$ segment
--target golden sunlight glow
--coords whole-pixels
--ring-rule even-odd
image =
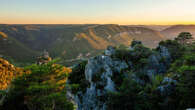
[[[130,24],[135,24],[133,25],[140,24],[147,25],[154,24],[158,25],[158,24],[162,25],[185,24],[195,24],[195,7],[194,9],[195,0],[140,0],[142,1],[134,0],[86,0],[82,1],[78,0],[59,0],[58,2],[51,0],[46,1],[42,0],[30,0],[23,2],[20,0],[14,0],[10,2],[8,0],[1,3],[0,10],[0,23],[9,24],[123,24],[121,25]]]

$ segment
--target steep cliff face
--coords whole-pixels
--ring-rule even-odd
[[[110,46],[106,49],[104,54],[89,59],[85,65],[82,71],[79,72],[83,76],[77,79],[78,80],[83,80],[88,83],[84,86],[77,81],[73,81],[72,78],[69,78],[71,83],[69,84],[77,84],[79,85],[76,92],[74,92],[74,99],[78,107],[77,109],[80,110],[106,110],[108,109],[107,104],[108,98],[108,94],[111,92],[116,92],[116,93],[120,91],[119,85],[121,85],[122,81],[129,76],[130,71],[131,73],[132,80],[134,80],[140,85],[145,85],[150,82],[152,82],[153,79],[156,75],[163,74],[166,72],[171,63],[171,56],[169,50],[164,46],[159,46],[155,51],[151,51],[150,49],[143,47],[142,48],[143,45],[139,43],[134,45],[130,48],[120,49],[122,48],[115,48],[111,46]],[[164,92],[167,88],[163,86],[158,89]],[[74,90],[76,89],[71,89]],[[85,90],[80,90],[83,89]]]
[[[120,70],[127,68],[128,68],[128,65],[123,61],[111,59],[109,56],[100,55],[102,56],[99,56],[89,59],[87,64],[85,68],[85,79],[89,82],[89,86],[84,93],[78,92],[78,93],[75,97],[76,101],[78,105],[78,110],[105,110],[106,108],[105,102],[100,100],[99,98],[105,96],[107,92],[112,91],[116,91],[114,82],[113,82],[111,77],[113,76],[114,72],[120,72]]]

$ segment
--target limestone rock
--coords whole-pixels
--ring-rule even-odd
[[[112,91],[116,91],[115,89],[115,85],[111,78],[114,72],[114,71],[121,72],[119,71],[128,67],[128,66],[125,62],[117,60],[114,60],[112,59],[108,56],[101,55],[90,59],[89,58],[88,63],[86,66],[85,73],[86,81],[87,79],[90,83],[90,87],[88,88],[87,89],[85,93],[78,93],[75,97],[78,106],[78,110],[105,110],[106,108],[105,102],[99,100],[98,97],[104,96],[107,92]]]
[[[105,51],[105,55],[107,56],[110,56],[114,54],[116,53],[114,52],[116,52],[114,47],[110,46],[109,45]]]
[[[49,54],[45,49],[41,56],[37,57],[37,64],[39,65],[43,64],[47,64],[48,62],[52,60],[52,59],[49,55]]]

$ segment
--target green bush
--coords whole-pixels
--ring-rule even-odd
[[[107,94],[105,100],[106,100],[108,109],[115,110],[155,110],[183,110],[187,108],[194,108],[195,106],[195,77],[195,53],[194,55],[195,49],[195,44],[182,45],[175,40],[171,41],[170,39],[166,41],[162,41],[159,45],[164,46],[168,49],[171,55],[172,59],[172,64],[169,71],[165,74],[161,75],[156,75],[150,78],[145,74],[141,73],[140,69],[145,67],[144,66],[148,64],[148,57],[155,52],[158,52],[158,48],[152,51],[150,49],[146,48],[139,44],[135,45],[132,50],[124,49],[120,49],[119,53],[117,53],[115,57],[119,58],[119,59],[128,61],[129,59],[133,64],[133,68],[130,70],[121,71],[120,73],[113,73],[112,79],[115,83],[117,92],[112,92]],[[169,83],[162,83],[165,76],[176,80],[176,84],[171,83],[171,87],[169,87]],[[159,92],[159,87],[164,87],[171,90],[172,92],[167,94],[166,96],[162,95],[160,91]],[[145,85],[140,85],[135,81],[141,79],[140,80],[144,81]],[[159,62],[164,62],[166,58],[162,58]],[[135,75],[138,79],[134,79]]]
[[[194,45],[193,43],[186,51],[183,51],[184,56],[180,58],[175,61],[172,65],[169,71],[170,75],[178,81],[177,86],[176,84],[176,89],[174,97],[176,101],[175,102],[179,105],[177,105],[180,110],[182,110],[188,108],[194,108],[195,106],[195,87],[195,65],[194,67],[195,62]]]
[[[179,36],[175,38],[175,40],[184,45],[185,43],[186,45],[186,41],[190,39],[194,39],[192,38],[192,34],[188,32],[182,32],[178,35]]]
[[[135,110],[136,107],[140,104],[141,104],[141,100],[142,100],[140,96],[139,98],[139,93],[141,92],[141,88],[135,81],[128,79],[124,79],[124,80],[118,92],[112,92],[108,94],[107,109],[110,110]]]
[[[63,67],[59,65],[55,65],[52,61],[51,63],[43,65],[33,65],[25,69],[32,71],[31,72],[30,74],[24,74],[23,76],[19,77],[12,82],[5,99],[1,107],[1,109],[6,110],[38,110],[63,110],[61,109],[69,110],[73,110],[73,104],[69,101],[67,100],[66,95],[65,82],[67,78],[67,73],[63,71]]]
[[[158,44],[161,46],[166,46],[164,47],[168,48],[168,50],[170,53],[173,61],[181,57],[182,57],[182,56],[184,53],[186,49],[186,48],[175,40],[165,40],[167,41],[162,41]],[[156,49],[159,50],[159,48]]]
[[[134,61],[132,62],[138,64],[138,62],[143,64],[146,63],[147,63],[146,57],[147,59],[152,53],[151,49],[148,48],[143,46],[142,44],[138,44],[134,46],[133,49],[134,50],[130,50],[126,47],[121,47],[116,49],[116,53],[111,57],[113,58],[117,58],[124,61],[128,62],[129,61]]]
[[[115,58],[119,58],[117,59],[128,61],[129,60],[131,56],[130,55],[130,51],[127,47],[123,46],[119,46],[116,50],[115,54],[110,57]]]
[[[131,54],[132,58],[131,56],[132,59],[131,60],[136,62],[141,59],[144,58],[148,58],[152,53],[151,49],[148,48],[143,46],[142,44],[137,44],[136,46],[135,44],[133,51],[132,49]]]

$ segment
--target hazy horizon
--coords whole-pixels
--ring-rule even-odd
[[[42,23],[36,24],[37,23],[33,24],[29,23],[24,24],[20,23],[16,24],[18,23],[15,24],[9,23],[0,23],[0,25],[121,25],[122,27],[122,25],[126,26],[124,25],[129,26],[127,25],[132,26],[140,26],[138,25],[143,26],[141,25],[146,26],[166,26],[181,25],[195,25],[195,24],[108,24],[110,23],[106,24],[99,24],[101,23],[97,24],[93,23],[87,24],[89,23],[81,24],[83,23],[79,24],[43,24],[45,23],[41,24]]]
[[[11,1],[7,0],[0,0],[1,4],[0,5],[0,23],[3,24],[109,24],[132,25],[164,25],[191,24],[195,24],[195,8],[193,5],[195,2],[194,0],[154,0],[95,0],[87,0],[83,1],[79,0],[46,0],[48,1],[42,0],[15,0]]]

